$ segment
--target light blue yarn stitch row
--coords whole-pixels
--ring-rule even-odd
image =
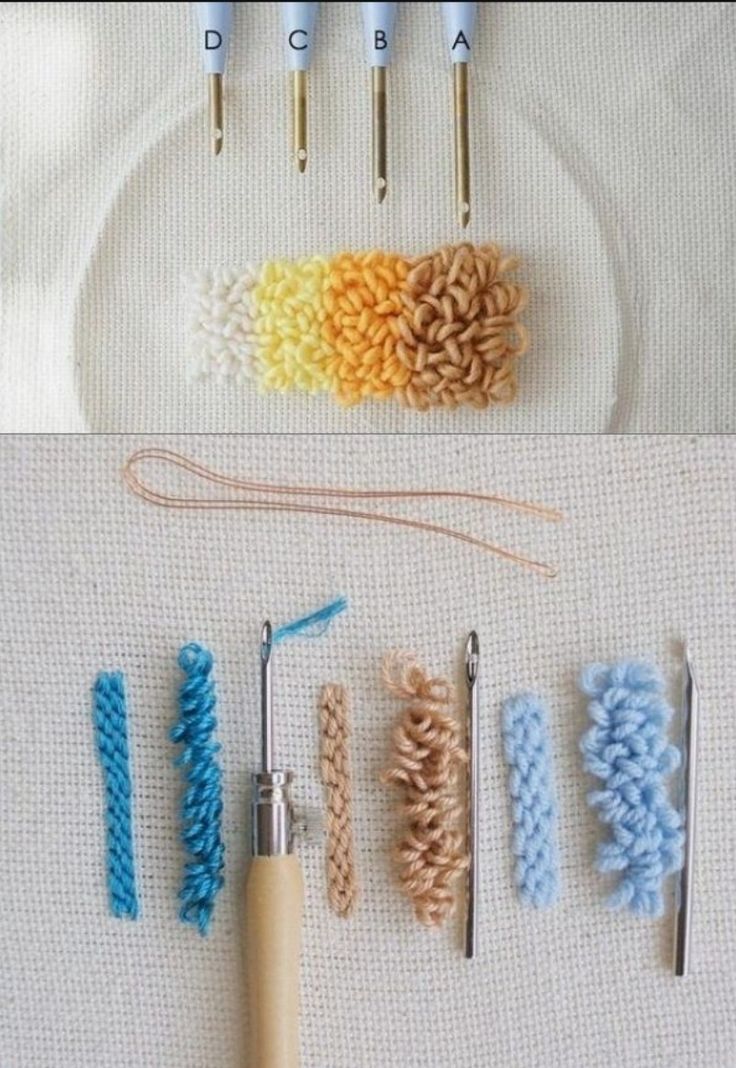
[[[511,799],[513,827],[512,850],[515,857],[515,881],[520,899],[524,904],[538,908],[550,906],[558,900],[560,887],[556,826],[556,812],[552,768],[552,754],[547,725],[547,713],[542,699],[531,693],[523,693],[507,699],[503,705],[503,734],[505,757],[510,769],[508,784]]]
[[[306,616],[278,627],[274,632],[272,641],[275,646],[290,638],[298,636],[312,638],[320,637],[328,630],[333,619],[347,609],[348,603],[346,597],[342,596],[320,609]]]
[[[106,818],[107,880],[111,912],[117,917],[137,918],[138,912],[132,827],[132,797],[128,746],[126,701],[123,674],[102,672],[97,676],[93,689],[93,715],[98,753],[103,772],[106,800]]]
[[[190,643],[180,650],[178,663],[186,677],[179,694],[179,719],[170,732],[171,740],[184,746],[175,763],[182,768],[187,785],[181,801],[181,839],[191,859],[185,864],[183,884],[178,895],[181,901],[180,920],[197,926],[202,936],[207,934],[217,895],[224,884],[224,847],[221,834],[222,802],[221,772],[216,756],[221,746],[211,740],[217,723],[214,714],[216,699],[214,683],[211,677],[213,658],[211,653],[196,643]]]
[[[602,787],[587,794],[590,806],[597,810],[600,820],[609,826],[612,837],[598,846],[597,867],[600,872],[621,872],[620,878],[607,903],[613,908],[627,908],[636,915],[659,916],[665,911],[662,885],[666,876],[682,868],[684,837],[682,819],[667,797],[664,780],[680,763],[679,749],[667,742],[666,731],[673,712],[664,696],[664,681],[657,668],[644,662],[622,661],[609,665],[591,664],[581,673],[580,688],[589,698],[588,713],[593,725],[582,735],[581,744],[584,768],[602,782]]]

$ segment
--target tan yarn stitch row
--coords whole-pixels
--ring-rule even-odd
[[[467,244],[445,246],[435,252],[414,259],[402,291],[402,299],[407,314],[398,318],[400,334],[396,349],[399,359],[411,372],[409,383],[399,391],[400,399],[408,406],[423,411],[437,404],[452,408],[465,403],[481,410],[492,403],[511,403],[517,392],[516,361],[528,348],[528,333],[517,317],[527,302],[527,289],[504,276],[519,266],[516,258],[503,256],[494,244],[477,247]]]
[[[461,744],[459,726],[451,711],[454,701],[453,688],[445,679],[428,677],[410,653],[394,652],[386,657],[383,667],[383,679],[388,690],[406,703],[392,736],[392,765],[381,777],[383,783],[398,785],[402,792],[402,808],[408,828],[394,850],[400,880],[420,922],[428,926],[442,925],[454,910],[457,896],[455,885],[459,876],[468,866],[464,831],[460,826],[461,806],[458,800],[460,772],[468,757]]]
[[[350,709],[347,691],[343,685],[329,684],[323,687],[319,699],[321,778],[326,790],[327,810],[327,872],[328,898],[334,913],[346,919],[354,912],[358,895],[358,883],[356,870],[352,816],[352,779],[349,746],[350,732]]]

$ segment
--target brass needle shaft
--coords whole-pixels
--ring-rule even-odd
[[[223,79],[221,73],[213,73],[208,76],[209,96],[210,128],[212,149],[215,155],[219,155],[222,149],[224,128],[223,117]]]
[[[387,188],[387,68],[383,66],[373,66],[372,71],[372,169],[373,187],[377,200],[380,204],[385,199]]]
[[[398,4],[386,2],[363,2],[361,6],[363,18],[368,64],[371,70],[372,154],[372,186],[377,202],[382,204],[387,194],[387,70],[391,57],[396,15]]]
[[[442,8],[446,35],[453,67],[455,195],[457,218],[461,227],[466,228],[470,219],[470,157],[468,91],[468,65],[470,61],[478,4],[473,2],[444,2]]]
[[[223,80],[233,19],[233,3],[195,3],[200,35],[200,43],[204,68],[208,85],[210,141],[214,155],[219,155],[222,149],[224,132],[223,117]]]
[[[455,150],[455,187],[458,221],[463,228],[467,226],[470,218],[470,158],[469,135],[468,86],[468,63],[456,61],[453,65],[454,83],[454,128]]]
[[[299,173],[306,172],[308,157],[308,70],[310,66],[318,5],[316,2],[286,2],[281,4],[283,29],[286,43],[287,58],[291,73],[292,155]]]
[[[308,156],[307,141],[307,71],[302,69],[292,70],[293,147],[294,156],[298,170],[302,174],[306,169]]]

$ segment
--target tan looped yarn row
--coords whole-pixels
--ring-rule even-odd
[[[350,731],[350,709],[347,691],[341,684],[328,684],[323,687],[319,700],[321,776],[326,791],[327,811],[327,871],[328,899],[334,912],[345,919],[355,910],[358,893],[352,815],[352,777],[349,747]]]
[[[528,348],[528,334],[517,318],[527,301],[526,289],[506,276],[519,265],[515,258],[502,255],[496,245],[476,246],[463,244],[458,246],[445,246],[434,252],[414,259],[402,291],[402,298],[407,314],[396,320],[400,330],[397,353],[400,360],[411,372],[410,381],[400,390],[400,398],[411,408],[426,410],[437,404],[452,408],[466,404],[482,410],[492,403],[506,404],[512,402],[517,391],[516,361]]]
[[[393,652],[385,658],[382,676],[389,691],[406,703],[392,736],[392,765],[382,776],[382,782],[398,786],[402,793],[402,809],[408,827],[393,852],[400,880],[420,922],[428,926],[440,926],[453,912],[456,902],[456,881],[468,865],[464,831],[460,823],[462,807],[459,801],[459,778],[468,756],[461,744],[459,725],[452,713],[454,694],[450,683],[440,678],[430,678],[409,653]]]

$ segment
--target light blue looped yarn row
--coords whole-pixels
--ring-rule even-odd
[[[508,786],[511,798],[513,827],[512,848],[515,859],[515,881],[521,901],[527,905],[540,908],[554,904],[559,897],[560,885],[556,831],[556,812],[552,768],[552,754],[547,725],[547,711],[540,697],[530,693],[523,693],[507,699],[503,705],[503,736],[505,756],[510,769]]]
[[[93,689],[93,714],[98,754],[103,771],[106,800],[106,817],[107,881],[111,911],[117,917],[137,919],[138,912],[132,827],[132,797],[127,728],[127,716],[124,679],[120,672],[98,674]]]
[[[175,763],[184,770],[186,787],[181,804],[182,841],[191,859],[185,864],[183,884],[179,893],[181,902],[180,919],[197,927],[202,935],[207,934],[216,898],[223,885],[224,849],[221,832],[222,804],[221,771],[216,756],[221,746],[211,740],[216,727],[214,711],[216,704],[215,686],[212,679],[213,657],[209,651],[195,643],[190,643],[180,650],[178,663],[186,677],[179,694],[179,719],[170,732],[171,740],[184,746]]]
[[[598,846],[597,867],[600,872],[621,872],[620,878],[607,903],[614,908],[627,908],[636,915],[659,916],[664,912],[663,883],[666,876],[682,868],[684,836],[681,814],[671,805],[665,790],[665,778],[680,764],[679,750],[667,742],[666,731],[673,712],[665,698],[663,677],[655,667],[645,662],[621,661],[612,665],[592,664],[581,673],[580,689],[591,698],[587,711],[593,724],[580,739],[585,769],[603,782],[601,788],[588,793],[589,804],[597,810],[600,820],[609,826],[612,837]]]

